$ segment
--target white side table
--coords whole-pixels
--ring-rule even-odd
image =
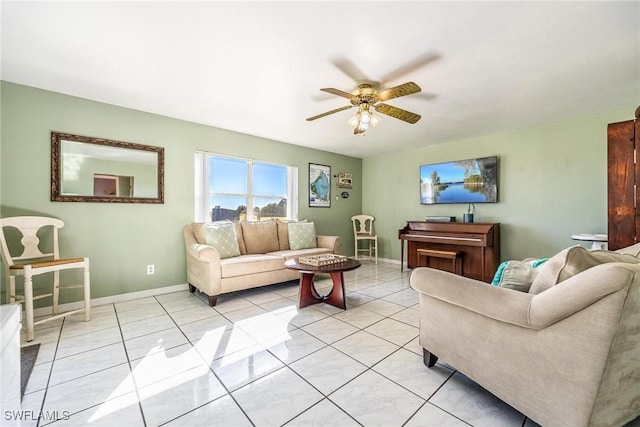
[[[608,236],[605,234],[575,234],[570,237],[574,240],[582,241],[591,242],[591,246],[590,249],[593,250],[597,249],[606,250],[608,249]]]

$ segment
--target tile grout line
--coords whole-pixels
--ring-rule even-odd
[[[62,317],[62,323],[58,332],[58,338],[56,342],[56,346],[54,352],[53,357],[49,371],[49,374],[47,378],[47,382],[45,387],[43,396],[42,401],[40,404],[40,409],[39,414],[44,414],[44,408],[46,400],[49,390],[49,383],[50,383],[56,358],[55,357],[57,353],[61,334],[65,319],[67,318]],[[36,427],[40,427],[41,419],[40,415],[36,423]]]
[[[189,344],[204,363],[208,366],[209,372],[211,372],[226,392],[226,395],[220,396],[186,412],[162,424],[163,425],[184,416],[226,396],[229,396],[240,410],[249,422],[255,427],[255,424],[237,401],[230,390],[217,374],[211,365],[194,345],[174,319],[161,302],[156,299],[156,300],[162,307]],[[233,324],[236,324],[224,316],[213,307],[209,306],[212,310]],[[208,305],[209,304],[199,297],[196,297],[200,300]],[[214,358],[211,363],[215,360]]]
[[[144,427],[148,426],[147,424],[142,405],[142,402],[138,388],[138,387],[129,355],[125,342],[124,336],[120,322],[117,308],[114,302],[114,311],[116,319],[122,340],[121,342],[124,350],[132,381],[135,389],[135,393],[140,413]]]

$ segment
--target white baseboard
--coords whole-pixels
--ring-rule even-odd
[[[128,293],[99,298],[91,299],[91,307],[115,303],[119,303],[142,298],[187,290],[189,286],[186,284],[176,285]],[[61,312],[79,309],[83,309],[84,305],[83,301],[79,301],[75,302],[62,304],[59,307]],[[52,310],[51,306],[47,307],[42,307],[34,310],[34,316],[36,317],[50,315]]]
[[[181,284],[147,290],[115,295],[106,297],[91,299],[91,307],[115,303],[119,303],[142,298],[186,290],[188,289],[188,284]],[[60,304],[60,312],[81,309],[84,305],[82,301]],[[34,317],[51,315],[51,306],[34,309]],[[400,265],[400,260],[381,258],[379,257],[377,261]],[[374,260],[374,257],[363,256],[359,256],[359,259],[367,259]],[[406,262],[403,266],[406,267]]]
[[[378,257],[378,262],[384,262],[392,264],[400,265],[400,261],[395,259],[390,259]],[[375,261],[375,257],[369,257],[368,255],[364,256],[359,254],[358,259],[359,260]],[[403,264],[405,268],[406,266],[406,262],[404,262]]]

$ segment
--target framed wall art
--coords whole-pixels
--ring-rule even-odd
[[[330,166],[317,164],[309,163],[309,207],[331,207],[331,170]]]
[[[337,175],[337,187],[339,188],[352,189],[352,174],[347,172],[339,172]]]

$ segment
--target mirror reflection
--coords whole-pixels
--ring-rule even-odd
[[[135,203],[163,203],[163,148],[59,133],[52,132],[52,201],[118,202]]]
[[[109,195],[117,197],[133,197],[133,176],[104,175],[94,174],[93,185],[93,196],[105,196]]]

